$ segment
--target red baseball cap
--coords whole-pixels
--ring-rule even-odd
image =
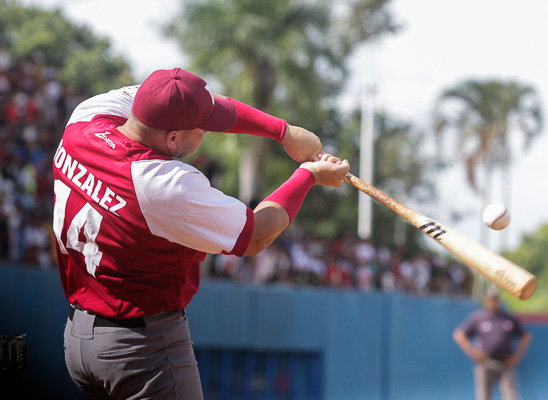
[[[221,132],[229,129],[234,125],[236,118],[236,111],[234,105],[229,101],[225,99],[214,98],[206,82],[194,74],[179,68],[169,70],[158,70],[152,73],[143,83],[137,91],[134,101],[132,112],[139,121],[152,128],[160,130],[190,130],[198,128],[210,131],[216,131]]]

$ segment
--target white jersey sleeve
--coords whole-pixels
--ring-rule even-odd
[[[153,234],[190,248],[209,253],[218,254],[224,251],[229,252],[233,249],[247,221],[247,206],[237,199],[231,197],[212,187],[206,177],[199,171],[191,166],[176,160],[146,160],[133,162],[131,168],[132,177],[136,194],[142,213],[149,228]]]
[[[86,100],[78,105],[72,114],[67,124],[67,126],[73,123],[83,121],[87,122],[91,121],[94,116],[99,115],[110,115],[122,117],[127,119],[130,115],[136,92],[140,86],[128,86],[120,89],[112,90],[107,93],[97,95]]]

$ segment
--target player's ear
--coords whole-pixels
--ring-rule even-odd
[[[180,132],[173,130],[169,131],[168,130],[166,137],[166,141],[168,146],[172,146],[176,144]]]
[[[174,130],[170,131],[164,132],[164,145],[167,151],[167,154],[172,155],[175,150],[176,150],[177,144],[178,135],[180,135],[180,132]]]

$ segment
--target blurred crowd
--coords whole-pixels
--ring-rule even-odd
[[[53,200],[53,189],[52,160],[68,116],[79,100],[77,96],[71,95],[57,79],[57,69],[47,66],[38,57],[34,60],[13,62],[4,48],[0,48],[0,261],[50,268],[54,267],[52,222]]]
[[[56,268],[55,239],[52,229],[53,191],[52,160],[67,120],[75,106],[85,98],[73,93],[57,80],[57,69],[43,64],[40,59],[13,62],[6,51],[0,48],[0,262],[49,269]],[[214,279],[228,279],[239,283],[266,284],[277,282],[292,285],[324,286],[340,289],[352,288],[364,291],[397,291],[422,295],[433,293],[456,295],[469,293],[471,278],[469,272],[458,263],[444,260],[439,256],[424,253],[410,259],[405,257],[404,249],[379,247],[352,234],[333,240],[311,237],[296,226],[280,236],[271,247],[252,258],[210,254],[202,265],[202,276]]]
[[[254,257],[245,257],[241,258],[229,255],[209,255],[202,264],[202,275],[219,279],[228,279],[239,283],[256,284],[281,283],[292,285],[322,286],[337,289],[354,289],[362,291],[400,292],[419,295],[440,294],[450,296],[461,296],[470,294],[472,277],[468,270],[454,260],[447,260],[438,255],[425,252],[410,258],[404,256],[405,248],[391,248],[375,246],[368,240],[359,239],[356,234],[347,234],[335,240],[315,238],[306,234],[297,226],[282,233],[271,246]]]

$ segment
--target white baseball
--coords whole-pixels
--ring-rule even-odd
[[[500,203],[491,203],[484,209],[483,214],[483,220],[486,225],[490,228],[496,230],[501,230],[507,227],[510,222],[510,214],[507,208],[504,204]]]

